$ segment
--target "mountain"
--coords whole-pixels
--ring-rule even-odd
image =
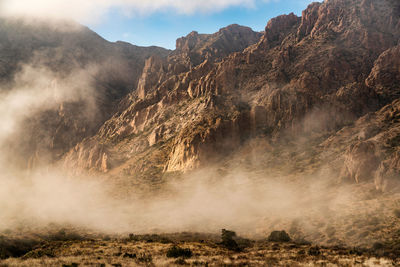
[[[184,172],[224,161],[256,140],[261,140],[268,144],[263,153],[269,155],[275,146],[283,148],[311,146],[312,161],[316,163],[305,165],[315,171],[323,166],[341,174],[342,179],[351,179],[357,182],[360,170],[366,163],[370,168],[362,179],[373,179],[373,173],[395,155],[391,148],[381,146],[381,142],[371,141],[384,130],[376,130],[356,140],[347,140],[340,151],[326,150],[330,145],[335,148],[343,132],[353,125],[357,125],[368,116],[377,116],[397,99],[398,77],[398,45],[400,34],[400,5],[397,1],[347,0],[328,0],[322,3],[312,3],[299,18],[293,14],[279,16],[269,21],[262,36],[245,28],[234,25],[227,27],[212,35],[200,35],[194,32],[183,38],[177,40],[177,48],[166,58],[151,57],[146,63],[136,90],[124,99],[124,109],[116,114],[102,126],[96,135],[80,143],[67,154],[64,161],[67,166],[92,170],[149,182],[174,172]],[[380,156],[350,156],[370,142],[374,142],[377,148],[370,153],[375,155],[379,149]],[[277,165],[267,161],[261,165],[271,168]],[[390,178],[378,176],[377,181]],[[359,131],[360,127],[353,126],[353,131]],[[375,164],[370,164],[371,157]]]
[[[68,153],[66,162],[74,169],[86,168],[107,171],[111,168],[123,169],[122,164],[130,168],[145,168],[144,173],[156,171],[159,175],[165,167],[165,158],[142,163],[149,164],[150,168],[140,166],[140,157],[148,153],[148,148],[154,152],[154,157],[166,157],[158,154],[168,153],[168,150],[151,148],[152,146],[166,138],[171,139],[174,134],[172,129],[176,127],[180,130],[183,125],[177,122],[175,112],[179,110],[178,105],[187,103],[187,86],[198,79],[204,79],[203,75],[216,64],[220,64],[223,59],[231,52],[240,52],[260,39],[261,34],[254,32],[249,28],[237,25],[231,25],[214,34],[200,34],[193,32],[188,35],[177,40],[177,49],[172,51],[166,59],[155,56],[150,57],[146,62],[142,75],[137,85],[138,90],[128,95],[122,102],[124,108],[103,125],[96,136],[86,140]],[[129,166],[131,161],[136,167]],[[163,136],[167,131],[169,136]],[[79,158],[78,162],[73,158]],[[194,112],[191,116],[196,116]]]
[[[117,103],[135,88],[146,60],[151,56],[165,57],[170,51],[157,47],[139,47],[123,42],[110,43],[86,27],[67,21],[53,21],[49,23],[45,21],[25,19],[9,19],[0,19],[0,81],[2,92],[10,94],[13,88],[22,87],[34,87],[38,76],[47,74],[39,88],[37,93],[45,95],[46,87],[56,91],[65,90],[56,88],[63,86],[61,81],[54,86],[54,81],[74,80],[74,84],[83,83],[77,86],[90,88],[76,88],[76,92],[72,93],[73,88],[68,88],[71,92],[67,99],[62,96],[60,100],[52,99],[57,103],[50,108],[30,111],[39,114],[27,114],[24,127],[26,132],[17,138],[13,135],[7,142],[9,149],[15,156],[15,164],[25,167],[28,160],[30,165],[42,161],[42,156],[48,160],[56,160],[73,146],[86,137],[93,135],[104,122],[115,112]],[[70,81],[63,87],[71,87],[72,81]]]
[[[56,27],[38,23],[28,24],[23,21],[0,21],[0,69],[3,92],[12,91],[25,65],[50,69],[56,80],[63,81],[65,77],[78,82],[82,70],[92,89],[82,97],[59,101],[49,109],[37,109],[24,119],[25,131],[10,137],[5,143],[11,156],[16,153],[20,165],[31,167],[48,161],[68,172],[88,174],[115,184],[122,190],[115,193],[123,198],[122,191],[142,191],[150,196],[159,196],[161,186],[181,178],[196,177],[196,171],[202,171],[216,180],[229,179],[238,173],[250,179],[273,196],[282,194],[288,198],[271,201],[270,215],[256,210],[254,200],[246,209],[263,219],[250,225],[246,218],[235,218],[256,232],[264,232],[268,229],[287,229],[292,237],[309,240],[319,244],[369,245],[378,240],[399,240],[398,212],[400,177],[400,101],[400,2],[396,0],[327,0],[310,4],[299,17],[292,13],[271,19],[261,34],[239,25],[230,25],[213,34],[191,33],[177,40],[174,52],[155,47],[143,48],[120,42],[110,43],[83,26],[67,23]],[[286,187],[268,191],[271,180]],[[234,186],[224,189],[232,196],[241,191]],[[291,185],[297,189],[295,196],[285,194]],[[78,94],[86,89],[85,84],[72,90]]]

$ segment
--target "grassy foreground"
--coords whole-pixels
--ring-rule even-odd
[[[0,266],[184,266],[321,266],[400,266],[400,257],[382,244],[371,249],[314,246],[304,241],[277,242],[265,240],[254,241],[235,237],[229,236],[221,239],[218,235],[187,233],[159,235],[133,235],[111,238],[106,236],[95,238],[84,238],[77,235],[62,232],[50,238],[35,241],[29,240],[6,240],[3,236],[0,243],[0,256],[4,259],[0,260]]]

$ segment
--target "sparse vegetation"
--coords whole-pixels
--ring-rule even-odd
[[[178,258],[180,259],[176,259],[174,263],[178,265],[187,265],[188,264],[185,260],[184,258]]]
[[[321,254],[320,248],[317,246],[312,246],[314,247],[310,247],[308,251],[308,255],[313,256],[317,256]]]
[[[171,247],[167,250],[166,256],[169,258],[178,258],[180,257],[184,258],[188,258],[192,257],[192,251],[188,248],[182,248],[178,246],[175,245]]]
[[[73,241],[84,240],[85,238],[77,232],[65,229],[62,229],[54,233],[49,234],[49,236],[45,239],[52,241]]]
[[[287,232],[283,230],[281,231],[275,231],[271,232],[271,233],[268,238],[268,241],[273,242],[287,242],[291,241],[291,240],[290,236],[286,233]]]
[[[399,242],[385,242],[373,245],[370,250],[358,248],[349,249],[342,247],[326,247],[287,242],[249,241],[252,245],[239,252],[225,249],[213,235],[186,233],[171,234],[170,238],[176,241],[175,245],[165,244],[158,241],[146,242],[146,240],[136,241],[126,239],[119,239],[113,236],[107,242],[100,236],[96,239],[64,241],[48,241],[38,245],[24,256],[19,258],[9,258],[0,262],[0,266],[78,266],[75,264],[94,266],[129,266],[137,264],[142,266],[177,265],[204,266],[221,266],[229,264],[235,266],[297,266],[306,263],[332,264],[340,266],[349,266],[349,262],[357,262],[368,266],[367,260],[372,259],[377,265],[400,264],[398,257]],[[224,240],[234,240],[240,248],[242,241],[233,231],[224,230]],[[135,235],[136,239],[141,235]]]
[[[20,257],[24,255],[35,248],[39,243],[38,241],[30,239],[9,239],[4,237],[0,237],[0,259],[4,259],[12,257]]]
[[[230,231],[225,229],[222,229],[221,234],[222,243],[221,244],[226,248],[230,250],[239,251],[240,249],[237,243],[234,239],[235,236],[236,238],[236,234],[234,231]]]
[[[151,254],[147,253],[140,253],[136,258],[136,262],[141,263],[151,263],[153,260],[153,258]]]
[[[144,241],[149,243],[154,242],[159,242],[165,244],[172,243],[172,241],[168,238],[167,237],[155,234],[135,235],[131,233],[132,234],[129,234],[128,240],[133,241]]]

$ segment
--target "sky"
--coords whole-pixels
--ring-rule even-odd
[[[120,40],[129,42],[136,45],[145,46],[155,45],[171,49],[175,49],[175,43],[177,38],[184,36],[193,31],[197,31],[200,33],[213,33],[217,31],[221,28],[231,24],[238,24],[251,27],[254,31],[263,31],[269,19],[282,14],[288,14],[292,12],[300,16],[302,11],[313,1],[305,0],[282,0],[266,2],[262,1],[257,2],[252,6],[237,5],[228,7],[222,10],[211,12],[178,13],[173,10],[164,11],[160,10],[149,15],[129,16],[121,16],[120,10],[111,10],[101,24],[89,24],[88,26],[105,38],[110,41],[115,41]]]
[[[177,38],[184,36],[194,30],[200,33],[213,33],[230,24],[238,24],[251,27],[254,31],[263,31],[269,19],[282,14],[294,13],[300,16],[302,12],[312,0],[33,0],[0,0],[0,15],[27,15],[41,17],[49,17],[75,20],[87,26],[109,41],[125,41],[136,45],[145,46],[155,45],[171,49],[175,49],[175,42]]]

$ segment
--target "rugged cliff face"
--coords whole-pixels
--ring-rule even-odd
[[[138,83],[138,90],[125,98],[122,102],[125,108],[102,126],[97,136],[79,145],[67,155],[67,165],[78,166],[86,166],[86,160],[92,148],[89,143],[103,143],[109,148],[107,154],[108,164],[128,175],[140,174],[147,176],[147,171],[158,176],[165,170],[172,170],[165,165],[173,147],[172,142],[175,135],[186,128],[191,131],[191,123],[196,123],[200,125],[207,120],[197,115],[201,112],[208,116],[210,103],[215,100],[210,99],[206,100],[195,99],[197,82],[204,79],[208,72],[233,50],[239,52],[258,41],[261,35],[246,27],[231,25],[214,34],[209,35],[192,32],[188,36],[177,39],[177,48],[165,59],[155,56],[150,57],[146,62],[142,75]],[[154,155],[155,159],[142,161],[141,158],[148,154],[149,148]],[[198,161],[192,158],[191,163],[176,163],[182,164],[182,168],[187,165],[198,166]],[[88,169],[98,169],[101,165],[96,163]],[[161,150],[154,148],[163,143]],[[183,117],[177,118],[179,109]],[[196,153],[194,152],[192,157],[197,157]],[[211,121],[216,119],[210,116]],[[227,107],[231,108],[228,103]]]
[[[6,98],[17,94],[22,90],[29,90],[42,99],[43,104],[32,109],[19,124],[23,125],[24,131],[20,136],[10,136],[9,140],[2,142],[7,144],[10,154],[15,155],[14,162],[22,167],[26,167],[26,161],[30,165],[44,161],[51,161],[58,160],[68,150],[83,139],[96,133],[100,126],[116,112],[116,103],[133,90],[135,90],[145,62],[150,56],[167,57],[168,51],[164,49],[155,47],[144,48],[121,42],[111,43],[105,40],[87,28],[72,22],[58,22],[47,23],[42,21],[23,19],[0,19],[0,82],[1,94]],[[55,92],[50,96],[46,94],[49,90]]]
[[[375,177],[378,188],[382,188],[382,181],[393,174],[387,175],[386,166],[397,166],[395,152],[378,156],[379,145],[373,139],[385,134],[383,128],[375,130],[374,134],[367,133],[360,139],[349,138],[339,149],[329,145],[351,127],[355,131],[372,123],[366,117],[373,118],[389,127],[388,121],[383,122],[380,118],[386,116],[388,107],[395,108],[398,88],[399,70],[400,2],[390,0],[376,1],[368,0],[328,0],[322,3],[313,3],[304,11],[301,18],[293,14],[280,16],[269,21],[263,36],[236,25],[230,26],[212,35],[203,35],[193,32],[177,41],[177,48],[165,59],[154,56],[148,59],[138,82],[138,90],[123,99],[124,108],[104,124],[95,136],[79,144],[67,154],[64,161],[65,165],[150,181],[157,180],[167,173],[188,171],[226,159],[240,149],[247,146],[251,139],[283,144],[306,137],[320,162],[320,167],[330,161],[339,162],[343,169],[331,166],[342,178],[350,177],[357,182]]]
[[[398,258],[400,234],[400,2],[396,0],[327,0],[321,3],[311,3],[300,18],[293,13],[270,19],[262,34],[238,25],[231,25],[213,34],[191,33],[177,40],[175,51],[154,47],[143,48],[120,42],[110,43],[84,27],[69,22],[50,24],[21,20],[0,20],[0,163],[4,204],[13,208],[3,218],[10,218],[3,228],[23,229],[32,214],[33,228],[53,221],[78,227],[132,232],[136,234],[145,231],[213,231],[225,227],[260,238],[274,230],[286,230],[294,240],[310,241],[314,244],[371,247],[381,256]]]

